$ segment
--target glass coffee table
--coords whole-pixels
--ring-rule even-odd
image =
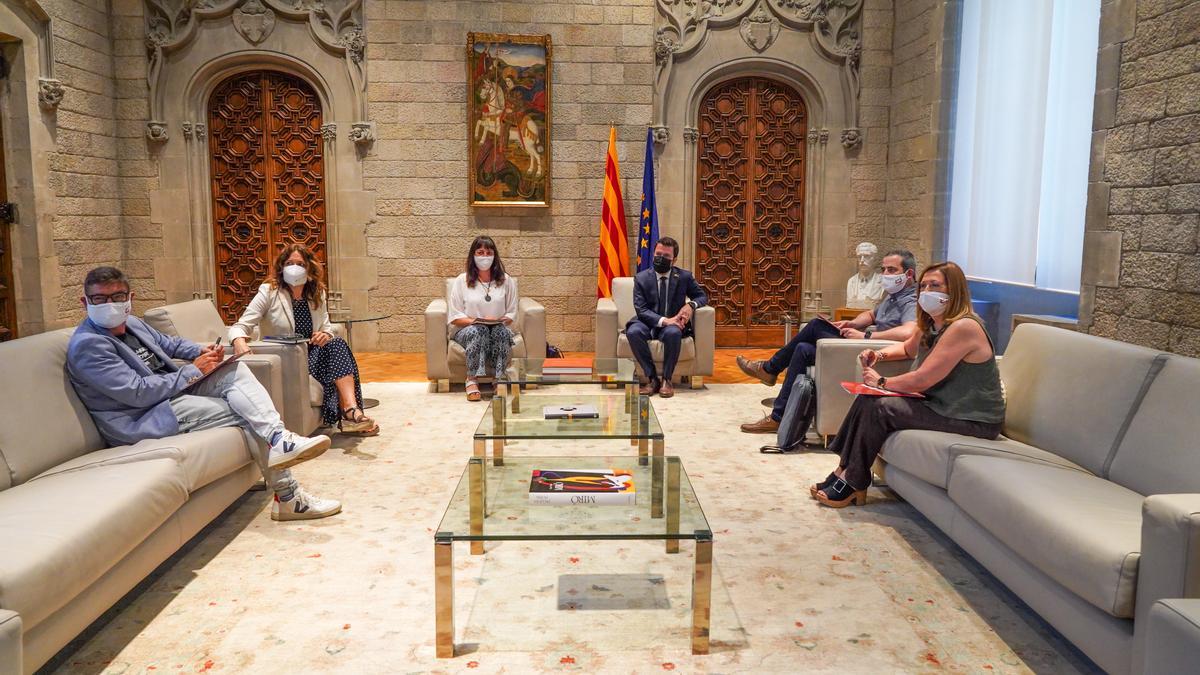
[[[507,442],[517,440],[629,440],[630,444],[638,447],[637,464],[652,466],[652,490],[661,495],[665,441],[661,425],[648,396],[635,396],[631,401],[627,394],[589,394],[547,393],[525,396],[527,405],[515,412],[511,411],[504,396],[498,395],[491,400],[491,409],[485,412],[474,434],[474,457],[485,458],[488,441],[492,446],[492,462],[494,466],[502,466],[506,463],[504,451]],[[544,418],[543,407],[578,406],[594,406],[600,417],[591,419],[548,420]],[[660,500],[655,502],[654,517],[661,517]]]
[[[652,481],[652,469],[620,456],[511,458],[500,466],[488,466],[483,457],[471,457],[434,536],[436,629],[436,649],[439,659],[455,656],[453,604],[453,543],[461,541],[471,542],[471,554],[483,554],[485,541],[632,540],[664,541],[667,553],[678,553],[681,540],[695,540],[696,548],[693,580],[691,645],[693,654],[709,653],[713,534],[679,457],[663,457],[666,468],[666,495],[637,493],[635,506],[598,505],[580,506],[534,505],[529,503],[529,486],[533,469],[576,468],[612,468],[632,471],[635,489]],[[653,517],[654,507],[665,508],[666,518]]]
[[[607,388],[623,388],[625,392],[627,409],[632,408],[632,401],[637,397],[638,381],[634,360],[615,358],[594,358],[590,372],[561,373],[553,371],[555,360],[539,358],[513,358],[506,372],[496,377],[496,395],[510,398],[513,412],[520,412],[522,388],[531,389],[550,384],[599,384]],[[552,372],[545,372],[548,366]]]

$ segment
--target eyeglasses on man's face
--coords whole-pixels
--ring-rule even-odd
[[[126,291],[122,291],[109,294],[91,294],[86,296],[90,305],[99,305],[109,303],[122,303],[128,301],[130,297],[130,292]]]

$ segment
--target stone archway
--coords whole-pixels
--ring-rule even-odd
[[[311,27],[310,13],[331,10],[292,5],[274,0],[258,0],[275,17],[270,32],[248,32],[229,21],[237,3],[193,12],[184,24],[171,24],[147,14],[148,30],[155,51],[151,61],[153,115],[146,132],[159,165],[159,189],[151,195],[152,220],[162,224],[164,256],[155,261],[155,280],[169,302],[217,295],[211,156],[208,102],[218,83],[245,72],[270,70],[303,80],[314,92],[323,111],[319,134],[323,166],[330,313],[343,314],[367,308],[368,292],[377,282],[377,262],[366,254],[366,225],[375,215],[375,194],[363,189],[362,160],[373,142],[373,125],[365,120],[363,31],[358,1],[350,0],[333,33],[317,35]],[[372,325],[355,336],[361,349],[373,348],[377,339]]]

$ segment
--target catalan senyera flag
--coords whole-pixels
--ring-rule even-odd
[[[652,267],[653,261],[654,249],[659,237],[659,230],[656,206],[653,154],[653,140],[652,129],[648,128],[647,133],[641,202],[641,207],[639,218],[636,271],[641,272]]]
[[[597,298],[611,298],[612,278],[620,276],[629,276],[629,257],[626,225],[622,194],[620,185],[617,152],[615,142],[615,127],[610,127],[610,136],[606,159],[605,178],[599,240],[599,260],[597,282]]]

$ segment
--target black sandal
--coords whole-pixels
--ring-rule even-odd
[[[831,487],[838,479],[836,472],[831,472],[823,482],[811,485],[810,488],[810,494],[815,500],[817,491]]]
[[[355,406],[343,410],[341,414],[341,418],[338,423],[338,428],[342,433],[364,435],[373,435],[378,432],[378,426],[376,422],[368,417],[360,406]]]
[[[816,498],[821,504],[834,508],[843,508],[854,503],[861,505],[866,504],[866,490],[855,490],[843,479],[838,478],[831,486],[824,488],[815,494]]]

